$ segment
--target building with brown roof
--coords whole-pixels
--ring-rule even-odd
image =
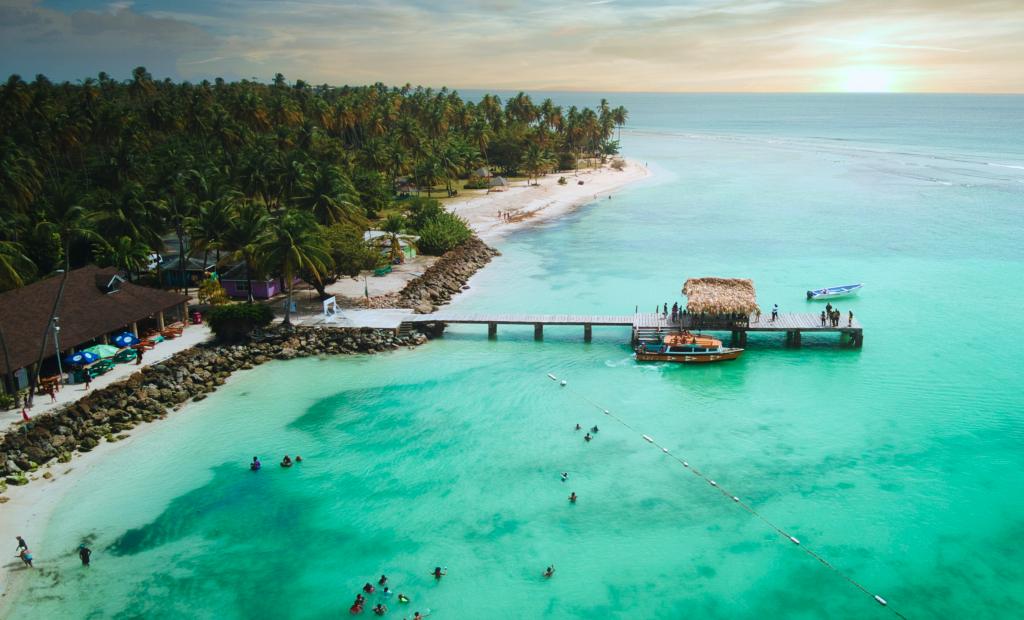
[[[37,363],[41,346],[44,351],[44,368],[57,357],[58,348],[63,356],[80,346],[106,341],[107,336],[125,331],[133,331],[138,335],[140,328],[148,326],[163,329],[165,321],[185,320],[188,298],[183,295],[129,283],[122,280],[115,269],[87,266],[69,272],[56,314],[58,330],[49,320],[58,295],[63,275],[56,275],[23,287],[0,293],[0,333],[3,339],[0,343],[0,371],[5,389],[9,391],[13,385],[24,386],[30,368]]]

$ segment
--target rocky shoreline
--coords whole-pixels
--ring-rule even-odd
[[[419,277],[411,281],[399,292],[371,298],[369,306],[373,308],[410,308],[420,315],[432,312],[439,306],[449,303],[453,296],[464,290],[469,279],[500,253],[486,244],[475,235],[468,240],[445,254]]]
[[[0,486],[26,484],[36,477],[30,475],[49,461],[69,462],[74,454],[91,451],[103,440],[113,442],[126,437],[125,432],[142,423],[162,418],[189,401],[199,401],[222,385],[231,374],[275,359],[281,360],[318,355],[371,354],[424,344],[429,338],[418,331],[403,336],[386,329],[367,329],[275,326],[267,330],[261,340],[240,344],[204,344],[181,352],[163,362],[146,367],[122,381],[98,390],[67,406],[36,418],[30,424],[9,430],[0,441]]]
[[[199,401],[215,390],[235,371],[248,369],[271,360],[320,355],[374,353],[423,344],[429,338],[418,331],[403,336],[387,329],[366,329],[277,326],[269,329],[259,341],[240,344],[204,344],[182,352],[161,363],[146,367],[124,380],[98,390],[66,406],[36,418],[28,425],[10,429],[0,440],[0,493],[9,485],[23,485],[36,478],[31,474],[50,461],[69,462],[74,453],[90,452],[103,440],[111,442],[128,437],[124,433],[141,423],[161,418],[189,401]],[[500,253],[473,235],[469,240],[450,251],[399,292],[373,298],[370,305],[379,308],[411,308],[418,313],[425,314],[446,303],[465,288],[468,279]]]

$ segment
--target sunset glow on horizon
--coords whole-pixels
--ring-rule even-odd
[[[196,81],[213,78],[270,80],[275,73],[317,84],[416,84],[465,88],[678,92],[905,92],[1024,93],[1024,1],[998,0],[976,3],[947,0],[776,0],[749,2],[730,0],[571,0],[558,4],[501,0],[430,2],[422,1],[262,0],[0,0],[0,71],[30,78],[40,72],[55,80],[77,80],[104,71],[123,80],[134,66],[146,66],[155,76]]]

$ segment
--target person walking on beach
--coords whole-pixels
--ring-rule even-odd
[[[79,546],[78,554],[82,563],[83,567],[89,567],[91,559],[91,550],[84,543]]]
[[[87,368],[84,372],[84,379],[85,385],[84,390],[87,392],[91,384],[92,378],[90,373]]]
[[[27,542],[19,534],[16,538],[18,542],[18,545],[15,552],[19,552],[23,549],[28,549]]]
[[[28,548],[23,548],[17,556],[30,568],[34,568],[33,563],[33,557]]]
[[[136,359],[136,365],[141,365],[141,364],[143,360],[144,349],[143,347],[139,347],[136,351],[137,356]]]

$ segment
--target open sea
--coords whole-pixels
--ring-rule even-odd
[[[624,154],[652,168],[654,177],[556,221],[514,234],[498,245],[503,254],[471,281],[472,289],[453,305],[460,310],[627,314],[680,300],[685,278],[712,275],[754,278],[762,308],[818,312],[822,304],[805,301],[805,289],[863,281],[861,296],[836,303],[865,324],[864,349],[840,348],[835,336],[805,337],[803,349],[785,349],[782,334],[753,336],[741,360],[702,367],[635,364],[625,328],[595,328],[593,343],[583,344],[581,328],[546,329],[544,342],[533,342],[531,329],[500,328],[497,341],[487,341],[486,327],[457,327],[424,347],[381,355],[274,362],[236,375],[227,386],[101,461],[66,497],[34,548],[38,568],[11,613],[17,618],[322,618],[343,616],[362,585],[387,573],[391,588],[412,598],[407,606],[390,599],[387,617],[411,618],[415,610],[435,618],[851,618],[1012,618],[1024,614],[1024,330],[1024,96],[608,94],[631,113],[621,138]],[[802,542],[796,546],[640,436],[649,434]],[[552,93],[558,104],[595,105],[602,94]],[[74,549],[91,540],[93,567],[81,569]],[[573,428],[576,423],[601,429],[589,444]],[[286,452],[305,461],[286,471],[275,464]],[[266,465],[257,475],[246,468],[254,454]],[[623,426],[584,399],[599,403],[629,425]],[[820,553],[840,574],[805,553],[804,548]],[[440,583],[428,574],[437,565],[448,569]]]

